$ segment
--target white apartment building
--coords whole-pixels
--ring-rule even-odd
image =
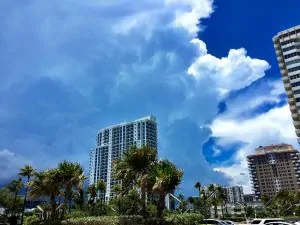
[[[294,27],[280,32],[273,37],[274,47],[276,52],[277,58],[279,65],[282,78],[288,99],[289,104],[291,112],[298,141],[300,144],[300,25]]]
[[[226,192],[227,196],[227,202],[230,203],[239,203],[244,202],[244,198],[243,187],[241,186],[225,186],[227,187],[223,187]]]
[[[157,129],[156,118],[153,116],[149,116],[130,122],[126,122],[101,129],[98,133],[96,137],[96,146],[91,150],[90,155],[90,166],[89,183],[94,184],[101,180],[102,180],[106,183],[106,187],[105,198],[108,201],[113,195],[113,187],[117,184],[121,182],[113,178],[112,171],[113,162],[116,160],[121,158],[124,152],[130,148],[130,146],[135,145],[138,147],[141,147],[145,145],[148,145],[153,148],[157,149]]]

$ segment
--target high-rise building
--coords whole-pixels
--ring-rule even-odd
[[[223,187],[226,192],[227,200],[228,203],[239,203],[244,202],[244,198],[243,187],[241,186],[225,186],[227,187]]]
[[[295,192],[299,190],[300,186],[300,160],[299,153],[292,145],[284,144],[277,144],[263,147],[261,146],[257,148],[254,154],[247,156],[247,159],[255,196],[258,200],[264,195],[274,197],[278,191],[283,189]]]
[[[124,152],[128,150],[132,145],[136,145],[137,147],[141,147],[147,145],[153,148],[157,149],[157,129],[156,118],[153,116],[148,116],[143,118],[136,120],[132,122],[127,122],[115,125],[105,128],[101,129],[98,133],[96,137],[96,147],[93,148],[90,153],[90,165],[89,184],[96,184],[99,180],[103,180],[106,184],[105,200],[109,200],[113,195],[113,187],[121,182],[113,178],[112,171],[113,162],[118,159],[120,159]]]
[[[291,112],[298,141],[300,144],[300,25],[297,26],[283,31],[282,31],[273,37],[273,40],[282,78],[288,99],[289,104]]]

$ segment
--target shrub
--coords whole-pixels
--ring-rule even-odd
[[[171,225],[191,225],[198,224],[203,221],[203,217],[201,214],[197,213],[181,213],[177,214],[167,214],[164,219],[165,219],[166,224]]]
[[[83,217],[87,217],[88,215],[89,214],[81,210],[74,210],[76,211],[72,211],[71,213],[65,215],[65,219],[78,218]]]
[[[30,215],[28,215],[24,216],[24,225],[31,225],[38,222],[39,220],[38,216],[34,214]]]
[[[105,216],[101,217],[88,217],[76,218],[68,219],[62,222],[63,225],[118,225],[119,223],[119,218],[116,216]]]

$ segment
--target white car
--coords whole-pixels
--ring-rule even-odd
[[[300,225],[300,221],[298,221],[293,224],[295,225]]]
[[[286,222],[281,221],[278,221],[274,222],[270,222],[265,225],[293,225],[293,224]]]
[[[224,222],[225,222],[229,225],[235,225],[235,222],[228,220],[224,220]],[[300,225],[300,224],[299,223],[299,225]]]
[[[263,219],[252,219],[254,220],[250,223],[252,224],[259,225],[278,222],[284,222],[284,219],[280,218],[267,218]]]
[[[216,219],[205,219],[203,223],[203,224],[214,225],[229,225],[224,221]]]

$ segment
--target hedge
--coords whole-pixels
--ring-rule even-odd
[[[203,217],[201,214],[197,213],[180,213],[176,214],[169,214],[165,216],[165,220],[166,224],[175,225],[192,225],[201,223],[203,221]]]
[[[165,215],[164,220],[154,217],[145,219],[141,216],[111,216],[93,217],[89,217],[73,218],[62,221],[62,225],[157,225],[161,224],[172,225],[198,225],[203,220],[203,216],[197,213],[181,213],[179,214],[169,214]]]

